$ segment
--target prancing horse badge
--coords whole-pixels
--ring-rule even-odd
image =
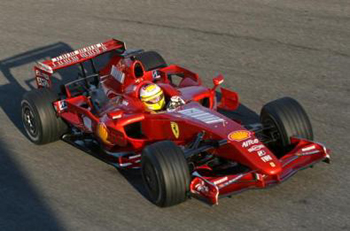
[[[180,133],[179,132],[179,127],[177,123],[175,122],[170,122],[171,128],[174,135],[176,139],[178,138]]]

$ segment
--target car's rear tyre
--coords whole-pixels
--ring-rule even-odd
[[[39,89],[33,90],[24,94],[21,104],[22,110],[22,120],[24,127],[29,139],[36,144],[44,144],[52,142],[57,140],[66,132],[68,128],[66,123],[59,117],[57,117],[52,103],[59,99],[58,95],[51,90],[46,88]]]
[[[263,106],[260,114],[260,118],[261,122],[265,128],[271,128],[267,130],[270,131],[275,132],[273,138],[275,139],[274,146],[282,147],[283,148],[288,147],[291,143],[291,137],[297,137],[306,139],[313,140],[313,135],[312,126],[310,121],[304,109],[296,100],[289,97],[284,97],[270,102]]]
[[[143,65],[146,71],[148,71],[160,68],[166,67],[167,65],[163,57],[158,53],[154,51],[147,51],[138,54],[135,56],[136,60],[139,60]]]
[[[190,180],[190,172],[183,152],[179,146],[170,141],[161,141],[148,146],[143,150],[142,157],[142,168],[141,166],[143,180],[150,197],[151,202],[161,207],[167,207],[181,203],[187,199],[189,190]]]

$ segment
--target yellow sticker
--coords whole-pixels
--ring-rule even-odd
[[[99,137],[104,143],[110,144],[112,143],[108,141],[108,135],[109,137],[108,130],[105,124],[101,122],[97,126],[97,130],[96,132]]]
[[[172,122],[170,123],[172,131],[176,139],[179,138],[180,133],[179,131],[179,127],[177,123],[176,122]]]
[[[228,139],[232,141],[242,141],[247,139],[250,138],[251,134],[249,131],[243,130],[239,130],[237,131],[232,132],[228,135]]]

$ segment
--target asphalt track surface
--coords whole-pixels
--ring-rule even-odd
[[[271,0],[219,1],[76,1],[36,1],[2,0],[0,4],[0,204],[0,230],[229,230],[350,230],[349,124],[350,116],[350,1],[302,0],[278,1]],[[36,146],[29,142],[23,133],[20,116],[20,101],[23,93],[34,87],[32,67],[35,61],[53,57],[63,52],[104,41],[112,37],[125,41],[129,48],[155,49],[161,53],[169,63],[176,63],[199,73],[207,86],[211,85],[211,77],[220,72],[226,77],[224,85],[238,92],[244,105],[258,113],[262,105],[271,100],[287,95],[298,99],[306,109],[312,120],[316,140],[325,143],[332,151],[332,165],[322,163],[299,173],[283,184],[266,190],[252,190],[220,201],[219,206],[211,207],[194,199],[175,207],[164,209],[157,208],[146,199],[144,189],[137,172],[127,174],[61,141],[46,146]]]

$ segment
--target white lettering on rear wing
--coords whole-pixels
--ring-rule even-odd
[[[100,54],[107,50],[106,46],[102,43],[98,43],[98,44],[93,45],[83,48],[67,53],[51,59],[52,63],[53,66],[56,67],[68,65],[74,62],[79,62],[80,59],[88,59],[95,56]]]

